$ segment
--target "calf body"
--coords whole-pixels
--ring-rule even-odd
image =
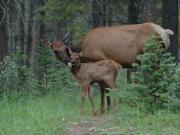
[[[76,56],[78,55],[74,53],[72,53],[70,62],[69,64],[71,68],[71,71],[72,73],[79,82],[83,89],[81,97],[82,97],[82,106],[81,111],[83,114],[84,110],[85,100],[87,95],[88,95],[91,105],[93,114],[95,115],[96,113],[93,100],[91,86],[94,83],[98,83],[101,88],[101,112],[104,112],[104,88],[110,88],[114,89],[116,88],[115,81],[118,71],[121,67],[119,64],[112,60],[104,60],[96,62],[90,63],[80,63],[80,58]],[[110,98],[109,101],[110,103]],[[109,105],[108,107],[110,107]]]

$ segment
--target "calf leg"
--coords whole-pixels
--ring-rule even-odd
[[[104,103],[105,97],[105,92],[108,93],[109,93],[108,90],[104,89],[109,86],[106,85],[108,84],[102,84],[104,83],[100,84],[101,96],[101,108],[100,109],[101,113],[104,113],[105,111],[105,107]],[[111,107],[111,102],[109,94],[106,98],[107,100],[107,110],[109,111]]]
[[[92,110],[93,115],[96,116],[97,114],[95,110],[94,102],[93,97],[93,93],[90,86],[88,88],[88,95],[90,102]]]

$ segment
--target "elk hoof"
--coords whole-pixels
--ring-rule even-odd
[[[93,112],[93,116],[97,116],[97,112]]]
[[[84,110],[81,110],[80,113],[82,115],[84,115]]]
[[[100,110],[101,114],[105,113],[105,110],[101,110],[101,112]]]

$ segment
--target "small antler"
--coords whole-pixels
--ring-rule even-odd
[[[72,34],[71,32],[66,32],[63,37],[62,40],[66,45],[70,43],[71,42],[71,38],[70,38]]]

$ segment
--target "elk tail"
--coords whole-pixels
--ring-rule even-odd
[[[169,29],[165,29],[158,25],[154,24],[152,24],[152,26],[157,34],[159,35],[164,44],[165,48],[166,51],[170,45],[170,40],[169,36],[172,35],[174,35],[174,32],[173,31]]]
[[[168,29],[164,29],[165,33],[169,35],[174,35],[174,32],[172,30]]]

